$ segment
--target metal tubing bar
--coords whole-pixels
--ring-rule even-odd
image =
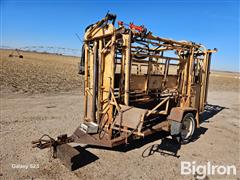
[[[212,54],[213,53],[209,52],[208,57],[208,62],[206,74],[207,75],[206,80],[205,92],[204,103],[207,103],[207,98],[208,92],[209,80],[210,72],[211,58]]]
[[[102,40],[99,40],[98,56],[98,103],[97,118],[98,124],[100,121],[101,115],[102,114],[98,113],[102,111],[102,104],[101,102],[103,93],[102,92],[102,87],[101,89],[102,85],[103,78],[102,75],[102,50],[101,52],[102,48]]]
[[[87,116],[87,111],[88,97],[88,93],[86,91],[88,87],[88,67],[89,55],[88,46],[85,42],[84,49],[85,47],[85,73],[84,88],[84,118],[88,117]]]
[[[147,117],[151,114],[157,109],[161,106],[167,101],[171,98],[169,97],[167,97],[156,106],[146,114]]]
[[[199,48],[201,46],[197,44],[193,44],[190,42],[183,42],[175,41],[170,39],[157,37],[155,36],[150,35],[146,38],[148,39],[161,41],[166,43],[175,44],[182,46],[190,47],[194,47],[194,46]]]
[[[142,56],[146,58],[148,57],[153,58],[168,59],[175,60],[184,61],[187,59],[178,58],[174,57],[170,57],[157,55],[151,55],[143,54],[135,53],[130,54],[133,55]]]
[[[147,50],[152,52],[156,51],[160,52],[161,51],[176,50],[188,50],[188,48],[186,48],[179,46],[175,46],[164,44],[152,43],[155,45],[159,45],[157,48],[153,49],[154,48],[149,48],[149,49],[139,46],[132,46],[133,49],[138,49]],[[162,46],[165,48],[160,48]]]
[[[127,41],[126,56],[125,71],[125,92],[124,101],[125,105],[129,105],[129,96],[130,86],[130,82],[131,66],[131,31],[129,31],[128,40],[127,38],[128,43]]]
[[[96,121],[96,88],[97,72],[97,41],[94,42],[93,51],[93,79],[92,90],[93,94],[92,99],[92,106],[91,117],[91,121]]]
[[[191,105],[191,91],[193,78],[194,74],[193,76],[194,69],[193,71],[194,63],[194,46],[191,50],[191,52],[189,62],[189,69],[188,67],[189,72],[188,77],[187,92],[187,102],[186,106],[190,107]]]

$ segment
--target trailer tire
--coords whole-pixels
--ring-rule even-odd
[[[196,121],[194,115],[192,113],[188,113],[186,114],[185,114],[182,121],[182,125],[181,129],[180,134],[181,143],[184,144],[188,143],[191,139],[195,131],[196,127]]]
[[[172,135],[172,138],[178,142],[182,144],[187,144],[191,139],[195,131],[196,127],[196,121],[193,114],[191,113],[186,113],[183,118],[181,123],[181,127],[180,132],[178,135]]]

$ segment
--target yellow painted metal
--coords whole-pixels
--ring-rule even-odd
[[[127,115],[121,107],[132,107],[135,111],[131,111],[131,116],[133,117],[136,109],[140,108],[144,109],[148,112],[141,121],[141,125],[150,118],[155,118],[159,116],[167,115],[173,107],[178,107],[196,110],[197,125],[199,125],[199,114],[203,111],[207,96],[211,54],[215,50],[208,50],[202,45],[186,41],[177,41],[165,38],[154,36],[150,33],[146,34],[124,27],[116,28],[105,18],[88,29],[85,34],[84,49],[85,47],[85,68],[84,111],[84,119],[95,121],[106,130],[111,139],[113,131],[117,129],[114,124],[115,117],[118,117],[118,125],[121,121],[121,118]],[[124,121],[126,126],[119,127],[121,132],[139,135],[145,135],[141,130],[142,126],[136,127],[127,127],[128,124],[135,124],[133,123]],[[169,129],[164,122],[158,122],[164,124],[165,129]],[[157,129],[161,129],[162,126],[156,124]],[[147,129],[145,134],[151,133],[151,130]],[[106,124],[102,123],[102,119],[107,122]],[[123,113],[122,117],[119,113]]]

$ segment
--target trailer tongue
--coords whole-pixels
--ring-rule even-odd
[[[72,170],[75,162],[81,162],[76,157],[82,156],[80,152],[68,144],[73,143],[93,145],[108,147],[114,147],[123,144],[128,143],[136,138],[141,138],[163,130],[168,132],[177,141],[186,143],[190,140],[196,128],[199,127],[199,114],[204,111],[204,107],[207,102],[207,96],[211,55],[217,49],[211,50],[206,48],[202,45],[188,41],[178,41],[154,36],[143,26],[137,26],[132,23],[126,24],[121,21],[118,22],[118,27],[114,27],[116,16],[108,13],[103,19],[87,27],[85,33],[80,66],[79,73],[85,75],[84,86],[84,108],[83,121],[71,136],[62,135],[54,139],[49,136],[45,135],[37,141],[33,142],[34,146],[41,149],[53,147],[53,156],[60,158]]]

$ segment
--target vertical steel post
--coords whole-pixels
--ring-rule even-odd
[[[102,47],[102,40],[103,39],[99,40],[98,56],[98,103],[97,118],[98,124],[100,121],[102,110],[102,102],[101,104],[102,98],[102,77],[103,79],[102,70],[102,51],[101,53]]]
[[[191,93],[192,95],[191,90],[192,86],[193,74],[194,70],[193,72],[194,62],[194,47],[192,47],[191,50],[191,52],[189,60],[188,80],[187,89],[187,102],[186,106],[190,107],[191,105]]]
[[[88,59],[89,55],[88,46],[85,42],[84,48],[85,50],[85,73],[84,88],[84,118],[87,118],[87,112],[88,96],[88,91],[87,93],[88,85],[88,65],[89,57]]]
[[[92,102],[91,117],[91,121],[96,121],[96,91],[97,75],[97,41],[94,41],[93,50],[93,76],[92,91]]]
[[[185,62],[184,65],[183,81],[182,84],[183,82],[182,91],[181,106],[182,107],[186,106],[185,105],[187,93],[187,86],[188,80],[189,64],[189,58],[191,57],[187,57]]]
[[[131,66],[131,31],[129,31],[129,34],[127,40],[126,54],[125,71],[125,90],[124,101],[125,105],[129,105],[129,100],[130,82]]]
[[[123,103],[124,99],[123,101],[124,89],[123,83],[124,85],[124,81],[125,77],[124,79],[125,69],[125,59],[126,55],[125,53],[126,51],[124,45],[122,48],[122,52],[121,67],[121,75],[119,87],[119,94],[121,103]]]
[[[208,72],[208,58],[209,60],[208,55],[209,55],[206,49],[203,62],[203,72],[201,76],[201,90],[200,95],[201,93],[200,102],[200,111],[201,113],[204,109],[205,98],[206,88],[206,81],[208,73],[207,70]]]
[[[212,53],[210,51],[208,54],[207,64],[206,68],[207,66],[206,77],[205,90],[204,103],[207,103],[207,99],[208,91],[209,81],[210,71],[211,57]]]

